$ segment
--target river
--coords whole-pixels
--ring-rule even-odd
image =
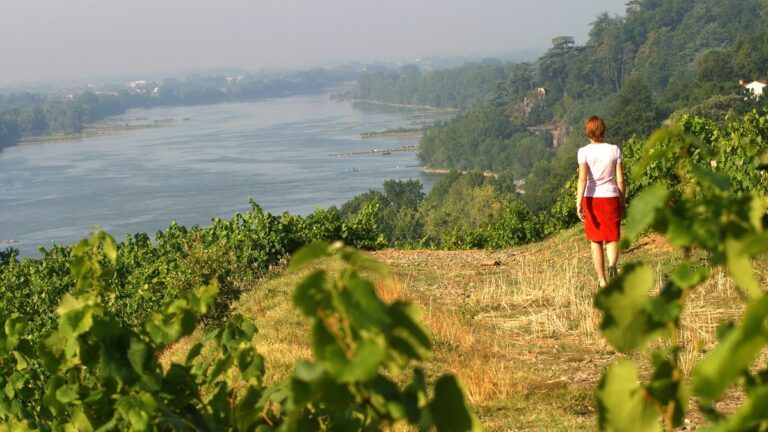
[[[0,248],[17,247],[23,256],[36,256],[38,247],[48,247],[53,243],[70,244],[86,236],[94,226],[99,226],[120,240],[126,233],[153,232],[166,228],[173,220],[182,225],[208,225],[212,217],[230,218],[234,212],[247,210],[249,196],[270,212],[307,214],[319,207],[338,205],[370,189],[380,189],[387,179],[419,179],[429,191],[437,177],[421,172],[415,152],[372,153],[348,157],[328,157],[332,154],[416,145],[418,138],[381,137],[362,139],[360,133],[399,127],[411,128],[445,115],[430,111],[368,107],[364,109],[349,102],[332,101],[327,95],[314,95],[215,105],[137,109],[106,121],[105,128],[123,129],[107,135],[57,141],[25,143],[0,150]]]

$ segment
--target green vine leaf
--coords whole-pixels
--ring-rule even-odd
[[[600,327],[607,340],[619,351],[626,352],[643,347],[654,338],[668,334],[668,329],[664,322],[657,321],[649,310],[658,310],[662,306],[650,301],[648,295],[654,284],[653,272],[647,266],[638,264],[631,264],[626,266],[621,275],[595,295],[595,306],[605,313]]]
[[[431,402],[429,408],[435,425],[438,432],[473,432],[482,430],[479,422],[464,395],[464,390],[459,381],[454,376],[446,375],[438,380],[435,385],[435,397]]]
[[[664,185],[656,184],[643,190],[632,202],[629,209],[626,225],[623,231],[624,233],[621,242],[621,246],[625,248],[632,244],[654,222],[657,210],[661,209],[665,204],[669,196],[669,191]]]
[[[662,431],[661,424],[654,406],[650,401],[638,380],[636,367],[631,361],[624,359],[609,367],[601,379],[597,392],[598,412],[599,416],[598,423],[601,430],[608,432],[619,432],[630,431],[643,432]]]
[[[704,358],[695,367],[692,373],[694,394],[700,398],[706,403],[710,403],[721,396],[728,386],[735,382],[754,360],[757,355],[768,341],[764,328],[764,323],[768,315],[768,295],[764,294],[749,305],[746,310],[742,324],[735,327],[725,334],[719,344]]]

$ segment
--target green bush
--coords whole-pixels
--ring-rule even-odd
[[[28,321],[17,313],[10,314],[0,332],[0,430],[225,430],[292,431],[315,430],[379,430],[402,422],[423,430],[452,431],[481,430],[456,378],[445,374],[430,387],[423,372],[412,364],[430,357],[430,337],[420,322],[420,312],[414,305],[399,301],[387,305],[377,297],[372,283],[359,275],[362,270],[386,276],[386,269],[357,251],[340,245],[317,244],[298,251],[291,266],[298,269],[316,258],[334,256],[344,264],[334,278],[318,269],[298,284],[293,303],[312,323],[313,359],[299,362],[286,381],[270,387],[264,386],[265,360],[251,345],[257,331],[255,323],[237,314],[191,347],[185,359],[162,368],[159,362],[160,352],[196,330],[198,317],[214,305],[219,289],[214,280],[211,284],[187,291],[134,326],[115,314],[110,305],[113,294],[108,283],[114,274],[118,252],[114,240],[101,231],[72,248],[71,271],[78,293],[64,295],[56,310],[57,324],[36,344],[29,334]],[[206,361],[199,355],[204,351],[215,353],[213,361]]]

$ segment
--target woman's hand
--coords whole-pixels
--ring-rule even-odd
[[[583,222],[585,220],[585,216],[584,211],[580,202],[576,204],[576,212],[579,219],[579,220]]]

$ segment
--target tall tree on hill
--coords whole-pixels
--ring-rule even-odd
[[[635,76],[627,81],[619,93],[610,115],[607,120],[608,126],[609,139],[617,143],[625,142],[634,135],[641,137],[647,137],[652,131],[658,127],[663,115],[661,110],[655,100],[652,91],[642,78]]]
[[[542,80],[547,81],[556,82],[559,89],[563,89],[567,76],[566,72],[569,60],[572,56],[574,49],[575,41],[572,36],[559,36],[552,39],[552,47],[538,60],[539,74]]]
[[[606,13],[602,13],[593,25],[593,29],[590,33],[590,41],[594,46],[594,52],[592,59],[604,82],[608,84],[613,92],[619,91],[622,87],[627,70],[634,56],[634,47],[626,40],[623,29],[623,19],[619,17],[611,17]]]

